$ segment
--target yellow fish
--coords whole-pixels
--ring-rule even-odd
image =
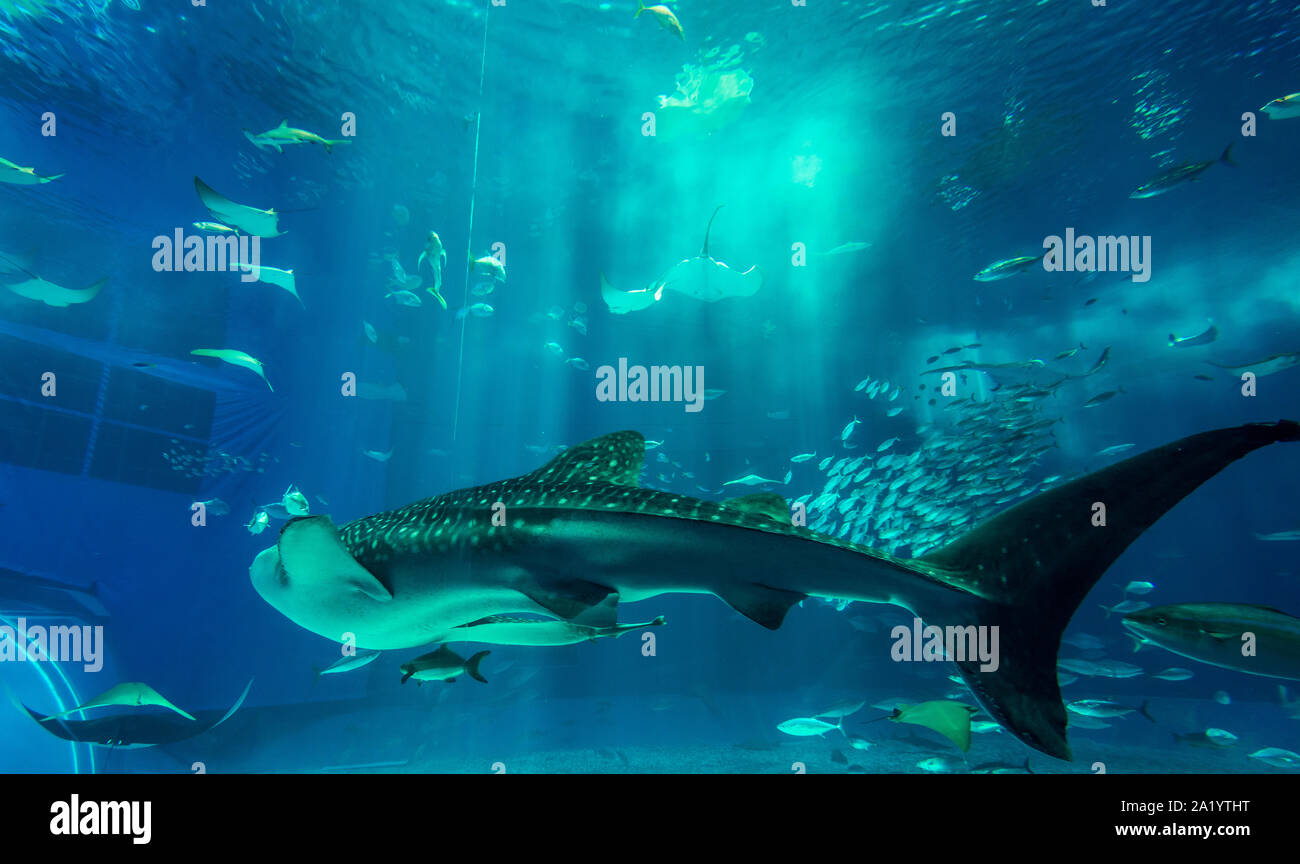
[[[649,12],[654,15],[658,22],[663,28],[672,32],[684,41],[684,32],[680,23],[672,11],[666,5],[658,5],[647,7],[639,0],[638,1],[638,9],[633,18],[637,18],[643,12]]]
[[[933,730],[945,736],[964,752],[970,750],[971,716],[977,709],[961,703],[950,701],[930,701],[914,705],[898,705],[888,719],[898,722],[920,725]]]

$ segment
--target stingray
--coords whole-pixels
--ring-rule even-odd
[[[24,281],[10,284],[6,286],[10,291],[25,298],[42,302],[53,307],[66,307],[70,305],[84,303],[94,299],[108,279],[102,279],[84,289],[71,289],[48,281],[38,277],[34,277]]]
[[[762,275],[756,264],[745,270],[738,270],[711,256],[709,250],[711,227],[718,211],[724,206],[719,204],[709,219],[700,254],[673,265],[653,285],[643,289],[627,292],[617,291],[601,274],[601,294],[613,314],[622,314],[647,308],[662,298],[664,290],[675,291],[705,302],[713,303],[730,297],[748,297],[756,293],[762,286]]]
[[[124,705],[133,706],[151,705],[166,708],[194,722],[196,718],[173,704],[147,684],[136,682],[126,682],[115,686],[97,696],[78,706],[45,718],[45,720],[61,719],[69,714],[93,708]]]
[[[43,279],[32,270],[30,256],[19,257],[0,254],[0,272],[8,274],[25,274],[29,279],[5,285],[12,292],[28,299],[39,301],[54,307],[61,307],[88,302],[96,297],[107,280],[107,276],[84,289],[71,289]]]
[[[913,705],[898,705],[888,719],[893,721],[923,726],[944,735],[964,752],[968,751],[970,746],[970,717],[977,709],[959,702],[936,700]]]
[[[65,740],[121,749],[138,749],[176,743],[207,732],[229,719],[244,703],[253,682],[250,680],[236,702],[224,713],[217,710],[200,711],[194,722],[171,714],[154,714],[121,713],[90,720],[69,720],[50,717],[43,718],[25,705],[21,705],[24,711],[51,734]]]
[[[63,173],[46,176],[37,175],[32,167],[21,167],[6,159],[0,157],[0,182],[19,185],[34,185],[47,183],[62,178]]]
[[[266,378],[262,362],[244,352],[233,349],[195,349],[190,352],[192,355],[212,357],[222,360],[230,364],[249,369],[259,375],[273,393],[274,389]]]
[[[241,269],[245,274],[257,273],[256,281],[280,287],[292,295],[305,309],[305,305],[296,291],[296,278],[292,269],[286,270],[260,265],[254,270],[253,266],[242,262],[236,262],[235,266]]]
[[[213,216],[226,225],[238,228],[248,234],[263,237],[275,237],[285,233],[278,230],[278,215],[274,209],[263,210],[231,201],[218,193],[195,175],[194,182],[196,190],[203,204]]]
[[[1291,352],[1275,354],[1265,358],[1238,366],[1231,366],[1210,362],[1211,365],[1239,374],[1249,371],[1260,377],[1278,372],[1296,365],[1300,364],[1300,352]]]
[[[27,326],[0,319],[0,336],[8,336],[24,342],[71,353],[119,368],[129,368],[149,376],[196,388],[212,391],[237,391],[249,393],[260,393],[260,389],[256,389],[210,370],[197,362],[181,362],[168,357],[104,342],[86,339],[47,329]]]

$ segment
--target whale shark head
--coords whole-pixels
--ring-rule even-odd
[[[276,545],[265,549],[256,556],[249,570],[252,586],[266,602],[296,624],[315,633],[344,642],[346,632],[358,632],[377,605],[392,601],[392,593],[350,554],[329,517],[321,515],[290,520],[282,530]]]

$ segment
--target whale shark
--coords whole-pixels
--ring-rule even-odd
[[[407,648],[443,640],[452,629],[496,614],[534,613],[597,626],[615,626],[618,606],[669,593],[712,594],[766,629],[779,629],[789,609],[809,596],[899,606],[932,625],[998,627],[1002,655],[995,668],[983,668],[978,657],[953,657],[962,677],[985,712],[1025,744],[1055,758],[1071,759],[1057,675],[1057,653],[1063,631],[1085,596],[1119,555],[1168,510],[1227,465],[1268,444],[1300,441],[1300,423],[1284,420],[1201,432],[1118,462],[1030,497],[985,521],[946,546],[909,560],[795,525],[787,502],[775,493],[757,493],[718,503],[640,487],[646,441],[635,430],[610,433],[565,450],[540,469],[513,479],[443,494],[337,526],[324,514],[291,520],[250,565],[250,582],[261,597],[293,623],[334,641],[354,632],[357,646],[378,650]],[[1105,505],[1105,524],[1097,524],[1099,502]]]
[[[25,705],[18,703],[25,712],[51,734],[66,740],[119,749],[140,749],[175,743],[198,736],[224,723],[243,705],[253,683],[251,679],[235,703],[224,713],[216,710],[200,711],[194,720],[188,720],[175,714],[139,713],[120,713],[105,717],[86,720],[70,720],[57,717],[44,717]]]

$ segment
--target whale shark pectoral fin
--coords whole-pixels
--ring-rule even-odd
[[[790,608],[805,599],[807,595],[802,593],[773,588],[755,583],[731,585],[724,589],[714,590],[715,594],[734,610],[766,628],[773,630],[779,629]]]
[[[571,619],[571,623],[596,628],[608,628],[617,626],[619,595],[616,591],[609,594],[600,602],[590,607]]]
[[[356,561],[343,544],[336,528],[328,516],[320,515],[294,519],[288,522],[281,531],[277,546],[281,566],[290,579],[314,581],[345,581],[371,599],[381,602],[392,601],[392,593],[377,578]]]
[[[548,578],[538,581],[532,581],[516,587],[519,591],[535,603],[565,620],[591,626],[611,626],[617,622],[617,611],[618,593],[612,588],[583,580],[570,578]]]

